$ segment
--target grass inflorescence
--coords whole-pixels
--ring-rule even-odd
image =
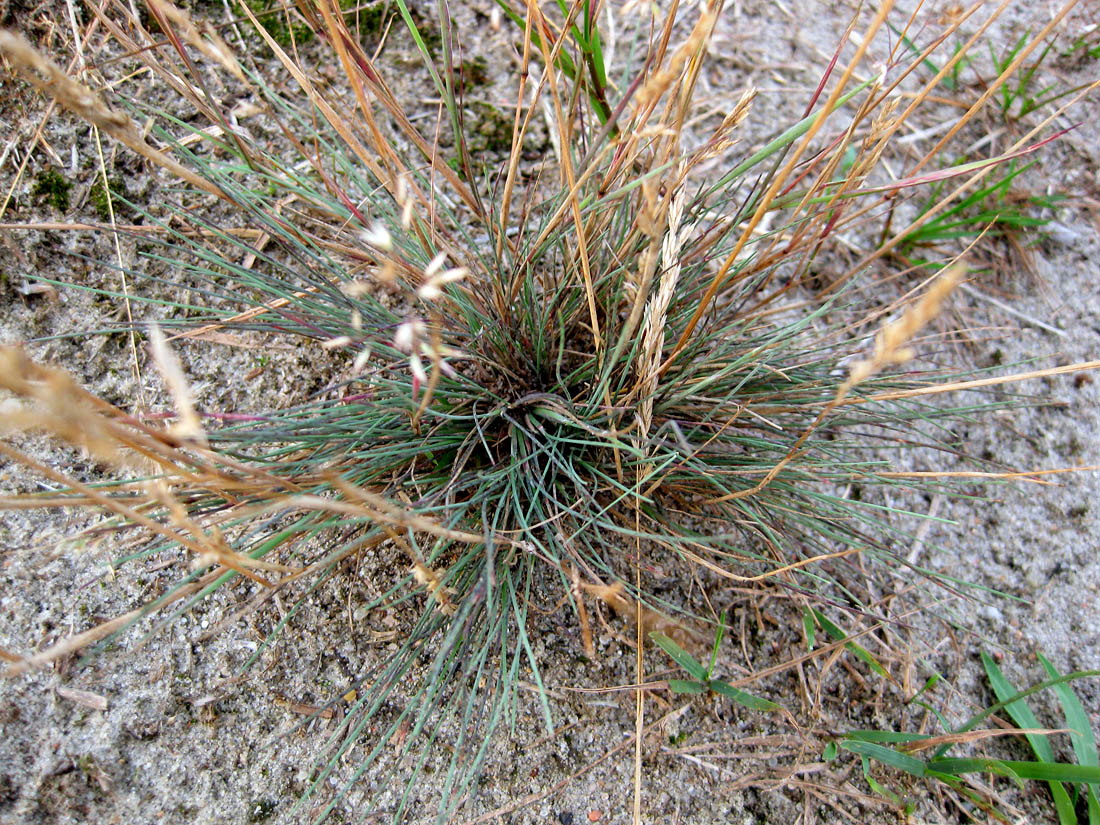
[[[629,60],[608,66],[598,7],[586,0],[550,10],[502,3],[519,59],[505,162],[494,168],[474,150],[465,95],[473,79],[445,3],[437,11],[441,37],[426,37],[423,16],[399,0],[386,24],[416,45],[440,105],[431,130],[417,127],[349,23],[346,3],[321,0],[282,12],[322,42],[345,75],[347,96],[322,88],[299,55],[245,3],[238,7],[298,89],[292,96],[165,0],[150,0],[151,31],[119,6],[100,18],[112,37],[200,111],[213,127],[200,130],[136,99],[126,113],[68,78],[10,34],[1,43],[5,56],[35,84],[201,194],[226,204],[249,232],[233,230],[180,206],[146,211],[148,256],[177,268],[178,296],[150,307],[152,352],[176,406],[176,421],[168,429],[99,402],[56,371],[8,351],[0,378],[25,404],[17,420],[77,442],[127,477],[104,487],[75,481],[6,445],[3,451],[61,485],[43,506],[92,504],[145,531],[131,559],[185,547],[195,562],[177,584],[147,606],[33,657],[12,657],[15,672],[104,638],[161,609],[182,610],[242,575],[268,589],[314,588],[345,560],[384,545],[403,555],[408,573],[389,582],[377,605],[416,600],[421,608],[394,651],[358,679],[359,693],[306,797],[320,795],[367,730],[371,740],[318,812],[324,816],[362,775],[405,777],[387,815],[398,822],[410,806],[431,804],[441,821],[472,797],[493,731],[513,715],[520,678],[534,683],[547,728],[555,723],[533,642],[532,593],[559,594],[573,609],[582,651],[594,656],[588,601],[624,617],[643,684],[648,633],[687,667],[696,684],[765,710],[774,705],[713,676],[702,631],[720,617],[650,593],[646,578],[656,565],[731,585],[779,587],[799,601],[880,619],[866,565],[899,565],[900,511],[872,490],[955,492],[953,474],[898,466],[902,453],[960,455],[947,423],[983,410],[939,404],[938,393],[968,378],[915,357],[943,349],[934,322],[966,268],[957,262],[913,288],[911,297],[869,312],[847,285],[889,250],[953,228],[960,192],[997,193],[982,178],[1036,147],[1034,130],[1002,157],[921,174],[922,160],[896,184],[880,181],[880,160],[905,120],[962,57],[960,50],[909,99],[894,93],[931,51],[862,78],[866,51],[887,20],[888,2],[871,18],[850,59],[829,66],[802,116],[751,155],[736,145],[744,122],[756,114],[755,90],[740,90],[707,136],[687,141],[697,82],[722,5],[714,2],[638,27]],[[296,405],[216,418],[197,411],[171,346],[223,329],[307,341],[327,364],[322,391]],[[945,190],[919,217],[821,290],[810,287],[835,238],[927,182]],[[215,69],[238,82],[282,147],[255,138],[206,94],[200,75]],[[524,161],[522,148],[534,128],[546,128],[552,158]],[[422,788],[428,757],[442,762],[430,804]],[[1006,475],[975,465],[966,483]],[[398,695],[402,713],[381,712]]]

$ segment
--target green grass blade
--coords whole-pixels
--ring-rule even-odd
[[[716,634],[714,643],[712,647],[712,653],[709,665],[706,673],[708,680],[713,675],[717,660],[720,645],[723,638],[726,626],[726,612],[723,611]]]
[[[892,681],[894,679],[869,651],[854,642],[848,642],[845,647],[869,666],[877,674]],[[814,615],[831,638],[835,641],[842,641],[847,638],[847,634],[838,626],[832,622],[819,611],[814,609]]]
[[[1100,780],[1100,767],[1086,766],[1063,763],[1050,763],[1031,761],[1020,761],[979,758],[934,758],[927,763],[927,770],[952,775],[960,775],[968,773],[990,772],[998,775],[1021,779],[1044,781],[1054,784],[1083,782],[1094,783]],[[1075,816],[1070,822],[1075,824],[1077,820]]]
[[[668,687],[672,692],[680,694],[700,694],[707,691],[707,686],[701,682],[676,679],[668,679]]]
[[[1043,690],[1068,682],[1083,678],[1100,676],[1100,670],[1076,671],[1075,672],[1042,682],[996,703],[975,715],[965,723],[954,730],[955,733],[962,733],[973,729],[981,722],[990,716],[998,712],[1011,702],[1028,697]],[[944,744],[937,751],[937,757],[943,756],[949,746]]]
[[[808,651],[812,651],[814,646],[816,626],[813,619],[813,613],[808,607],[804,607],[802,615],[803,624],[806,638]]]
[[[1060,683],[1053,688],[1060,701],[1067,726],[1070,730],[1071,743],[1079,765],[1094,766],[1100,765],[1095,737],[1088,715],[1076,694],[1068,683]],[[1086,789],[1089,825],[1100,825],[1100,800],[1098,800],[1098,785],[1090,784]],[[1060,676],[1056,668],[1043,656],[1039,653],[1038,658],[1049,677],[1056,678]]]
[[[981,655],[981,659],[994,692],[998,699],[1003,701],[1015,694],[1016,690],[1004,676],[992,658],[983,651]],[[1076,816],[1071,798],[1061,783],[1057,781],[1051,781],[1050,786],[1061,825],[1076,825]],[[1020,728],[1029,729],[1037,729],[1042,727],[1026,702],[1022,699],[1010,701],[1004,708]],[[1024,735],[1041,763],[1054,763],[1053,749],[1045,736],[1031,733]]]
[[[721,680],[711,680],[708,684],[713,691],[753,710],[766,711],[782,710],[782,706],[776,703],[754,695],[740,689],[736,688]]]
[[[883,764],[917,777],[923,777],[927,769],[926,763],[922,760],[877,743],[850,739],[844,739],[839,742],[839,747],[861,756],[873,759]]]
[[[930,738],[931,735],[902,732],[871,730],[854,730],[845,733],[845,739],[850,740],[877,743],[906,743]]]
[[[1010,683],[990,656],[982,651],[981,659],[994,692],[999,700],[1006,700],[1017,692],[1014,686]],[[1004,708],[1021,729],[1037,729],[1042,727],[1028,705],[1022,700],[1012,700]],[[1054,762],[1052,747],[1044,736],[1037,734],[1027,734],[1026,738],[1040,761]]]
[[[650,638],[670,656],[680,667],[686,671],[696,680],[700,682],[705,682],[707,678],[706,668],[675,642],[664,634],[658,631],[654,631],[649,634]]]

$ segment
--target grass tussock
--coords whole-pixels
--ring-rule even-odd
[[[533,646],[532,592],[559,594],[575,614],[581,648],[593,656],[590,610],[598,602],[620,616],[637,649],[636,682],[645,683],[647,635],[652,632],[699,660],[720,617],[653,594],[645,581],[655,564],[721,585],[778,588],[806,606],[839,606],[872,622],[879,616],[867,569],[898,564],[899,514],[871,494],[857,501],[851,487],[953,492],[956,474],[921,465],[930,453],[957,462],[945,425],[961,413],[938,396],[1010,380],[957,374],[917,357],[943,349],[936,316],[966,272],[961,262],[923,271],[907,297],[869,310],[850,286],[997,168],[1040,147],[1044,121],[999,157],[928,172],[925,167],[998,90],[994,82],[935,149],[893,180],[884,180],[882,159],[901,129],[967,52],[956,51],[929,80],[916,71],[978,8],[952,20],[924,51],[896,51],[886,66],[868,67],[868,51],[898,14],[884,2],[840,43],[800,121],[773,125],[774,138],[752,153],[738,142],[745,120],[762,116],[753,88],[738,90],[708,135],[694,125],[695,91],[722,8],[716,1],[629,26],[632,49],[611,66],[597,8],[584,1],[555,8],[501,4],[516,50],[510,152],[496,164],[472,151],[459,38],[442,3],[439,43],[428,47],[423,19],[398,0],[388,34],[416,44],[439,106],[422,131],[332,0],[298,3],[295,13],[342,72],[340,91],[318,82],[305,51],[278,41],[244,3],[237,22],[270,50],[294,92],[166,0],[149,0],[147,24],[116,2],[95,13],[103,31],[207,121],[200,129],[136,99],[110,106],[13,33],[0,32],[0,54],[35,87],[202,195],[229,207],[237,232],[180,206],[143,210],[151,259],[172,260],[179,274],[178,295],[137,321],[175,405],[171,427],[109,405],[14,349],[3,352],[0,382],[16,399],[5,419],[12,428],[45,430],[85,449],[122,479],[103,485],[73,479],[4,443],[0,451],[60,485],[57,493],[6,500],[7,506],[92,506],[140,532],[135,555],[189,551],[178,584],[145,607],[30,657],[7,653],[9,676],[85,646],[170,606],[182,610],[241,576],[269,590],[305,593],[343,561],[385,544],[404,554],[408,573],[388,583],[379,605],[415,599],[422,609],[394,652],[360,680],[364,687],[306,797],[321,793],[369,725],[372,740],[318,811],[323,817],[361,776],[403,775],[406,791],[386,814],[399,821],[441,731],[450,738],[431,803],[442,821],[473,797],[492,732],[512,715],[520,678],[534,682],[548,729],[555,718]],[[301,340],[340,360],[321,394],[294,406],[215,418],[196,407],[172,347],[232,330]],[[841,232],[858,231],[931,182],[943,196],[822,285],[818,276]],[[279,144],[253,138],[206,88],[214,72],[236,84]],[[524,151],[536,129],[546,131],[547,156],[534,161]],[[394,718],[379,711],[399,693],[405,710]],[[921,455],[910,470],[891,458],[912,449]],[[965,480],[1012,476],[976,466]],[[1031,50],[1026,45],[997,81],[1003,84]]]

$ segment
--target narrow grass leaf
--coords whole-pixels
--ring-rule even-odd
[[[1100,765],[1095,737],[1088,715],[1079,698],[1068,683],[1060,683],[1053,688],[1061,703],[1067,726],[1071,732],[1071,743],[1079,765],[1094,766]],[[1100,801],[1097,796],[1100,789],[1096,784],[1089,784],[1086,788],[1086,796],[1089,825],[1100,825]],[[1037,658],[1050,677],[1057,679],[1060,675],[1051,662],[1040,653]]]
[[[1018,692],[1002,673],[991,657],[983,651],[980,656],[994,693],[1002,702]],[[1061,825],[1076,825],[1076,816],[1073,803],[1067,791],[1060,782],[1051,781],[1050,786]],[[1026,702],[1022,700],[1009,701],[1005,709],[1020,728],[1037,729],[1042,727]],[[1046,737],[1038,734],[1025,734],[1026,738],[1041,763],[1054,763],[1053,749]]]
[[[708,684],[713,691],[753,710],[767,711],[782,710],[782,706],[769,700],[756,696],[745,691],[734,687],[721,680],[711,680]]]
[[[845,647],[870,667],[877,674],[893,682],[893,678],[889,673],[875,658],[871,653],[861,646],[854,642],[848,642]],[[844,641],[848,635],[838,626],[827,618],[821,611],[813,609],[814,615],[831,638],[835,641]]]
[[[651,639],[669,655],[680,667],[686,671],[696,680],[700,682],[705,682],[707,678],[706,668],[674,641],[666,635],[658,631],[654,631],[649,634]]]

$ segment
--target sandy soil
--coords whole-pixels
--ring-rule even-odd
[[[312,721],[303,711],[341,693],[389,648],[404,616],[357,610],[383,589],[402,559],[381,550],[345,568],[304,601],[292,624],[243,680],[235,672],[290,607],[277,597],[239,619],[237,609],[255,594],[251,585],[217,593],[137,647],[140,633],[82,668],[75,658],[0,684],[0,821],[15,823],[305,822],[311,807],[290,812],[347,706]],[[1082,471],[1049,483],[976,489],[970,500],[927,499],[907,504],[931,515],[911,556],[931,569],[1008,595],[968,590],[965,599],[945,592],[890,637],[894,653],[878,651],[906,683],[894,687],[849,661],[821,674],[823,719],[799,719],[819,731],[868,727],[909,731],[930,723],[921,709],[903,702],[935,669],[949,677],[934,702],[957,721],[991,701],[977,653],[992,652],[1018,686],[1043,678],[1035,654],[1047,656],[1062,672],[1100,668],[1100,475]],[[42,224],[98,222],[92,197],[98,148],[87,126],[48,109],[26,86],[6,79],[0,117],[0,196],[16,183],[2,222],[0,342],[26,342],[33,355],[71,370],[84,385],[125,408],[141,395],[168,410],[168,399],[142,351],[141,384],[135,379],[128,335],[85,336],[88,329],[122,323],[122,302],[96,293],[35,287],[44,278],[112,290],[120,288],[117,261],[159,275],[130,238],[117,247],[107,233],[45,229]],[[1100,179],[1100,101],[1094,96],[1054,124],[1078,127],[1048,147],[1013,187],[1019,195],[1064,195],[1043,235],[990,245],[987,268],[954,302],[950,321],[971,329],[952,356],[980,367],[1019,364],[1018,370],[1086,361],[1100,353]],[[893,805],[872,793],[852,759],[822,764],[819,738],[805,736],[785,721],[743,711],[716,697],[692,700],[661,693],[649,703],[650,720],[664,719],[645,739],[643,820],[656,823],[896,822]],[[534,638],[559,731],[548,737],[532,690],[521,693],[515,724],[500,732],[468,820],[536,794],[540,799],[500,817],[512,823],[630,822],[633,748],[616,749],[634,730],[632,693],[580,691],[633,682],[633,652],[609,631],[599,635],[597,661],[584,660],[572,617],[559,614],[542,619]],[[0,649],[29,653],[141,604],[168,585],[172,572],[153,559],[111,573],[111,541],[74,538],[93,519],[80,513],[8,511],[0,526]],[[848,4],[733,2],[723,15],[703,84],[703,108],[720,114],[751,81],[761,93],[744,145],[754,147],[802,108],[852,11]],[[970,452],[1018,469],[1100,466],[1100,376],[1077,373],[1021,385],[1039,404],[959,423],[958,437]],[[287,403],[308,393],[315,350],[187,346],[179,352],[203,409],[244,410]],[[802,649],[798,613],[786,602],[729,591],[733,637],[722,663],[729,674],[763,670]],[[4,3],[0,11],[60,59],[72,59],[67,4]],[[126,183],[128,198],[146,204],[180,196],[124,150],[104,144],[108,170]],[[948,794],[883,773],[878,777],[908,797],[917,822],[968,822]],[[994,784],[1011,822],[1055,822],[1046,788]],[[1044,113],[1016,123],[995,111],[956,143],[961,148],[992,135],[982,152],[1002,149]],[[490,102],[506,102],[502,34],[468,38],[467,49],[486,57],[493,78],[482,93]],[[998,48],[1045,23],[1056,3],[1013,8],[991,35]],[[80,455],[39,439],[15,437],[20,446],[51,466],[95,474]],[[915,154],[932,146],[934,128],[959,112],[948,103],[916,124],[897,150]],[[1044,81],[1072,85],[1096,78],[1100,61],[1052,60]],[[58,168],[72,185],[65,209],[32,192],[45,168]],[[377,789],[367,776],[337,809],[335,821],[366,822],[363,799]],[[799,679],[790,671],[761,682],[758,691],[798,706]],[[463,31],[484,31],[491,3],[473,0],[455,11]],[[40,480],[11,465],[0,465],[4,492],[42,489]],[[1098,21],[1085,3],[1063,28],[1066,47]],[[1100,681],[1075,685],[1100,736]],[[123,71],[96,34],[85,48],[110,77]],[[397,76],[409,70],[409,51],[392,44],[382,54]],[[1031,757],[1023,743],[1007,739],[987,752],[1023,759]],[[1052,695],[1033,703],[1042,724],[1059,725]],[[149,99],[171,106],[163,92],[144,80]],[[1061,757],[1072,759],[1065,736],[1052,739]],[[413,797],[431,798],[431,773]],[[423,805],[413,805],[412,822],[427,816]],[[390,789],[383,806],[394,805],[401,789]],[[406,84],[400,89],[418,101],[424,94]]]

